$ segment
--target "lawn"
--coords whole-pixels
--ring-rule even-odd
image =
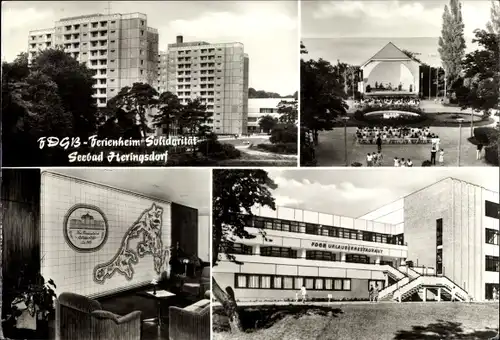
[[[335,340],[339,339],[346,340],[381,340],[428,339],[432,340],[449,339],[489,339],[497,335],[499,322],[498,315],[499,309],[498,304],[489,303],[485,304],[477,303],[470,304],[458,303],[425,303],[414,302],[400,304],[394,303],[366,304],[335,304],[328,313],[312,306],[297,310],[295,315],[281,311],[277,313],[283,315],[271,327],[254,330],[236,336],[232,333],[217,331],[223,321],[214,311],[214,340]]]

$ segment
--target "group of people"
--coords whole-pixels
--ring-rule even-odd
[[[399,106],[404,105],[416,107],[420,106],[420,99],[416,98],[406,97],[382,97],[378,96],[376,97],[370,97],[361,99],[355,101],[355,107],[359,108],[373,106],[386,106],[397,105]]]
[[[378,143],[378,138],[383,144],[389,140],[396,139],[408,140],[413,139],[418,139],[419,142],[428,142],[439,137],[435,134],[431,132],[429,127],[408,127],[404,126],[396,127],[380,126],[382,127],[357,127],[356,136],[358,140],[368,140],[370,139],[373,144],[373,139],[377,138],[377,145]]]
[[[401,158],[395,157],[394,160],[393,166],[396,167],[413,167],[413,162],[409,158],[405,160],[405,158]]]

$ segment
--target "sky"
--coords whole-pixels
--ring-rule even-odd
[[[301,1],[301,38],[309,52],[308,58],[316,59],[320,57],[335,63],[339,59],[344,62],[357,65],[366,61],[391,40],[396,46],[421,54],[418,58],[431,65],[440,65],[440,60],[437,56],[438,38],[441,34],[442,16],[445,4],[449,4],[449,0],[389,0],[379,1],[373,0],[357,1],[353,0],[345,1],[314,1]],[[476,47],[471,41],[474,36],[473,31],[478,28],[484,28],[490,17],[491,0],[462,0],[462,14],[465,28],[464,33],[466,37],[468,52]]]
[[[273,192],[277,205],[326,213],[333,213],[344,216],[356,218],[405,196],[413,192],[447,177],[453,177],[498,192],[499,188],[499,175],[498,168],[446,168],[412,168],[410,172],[400,168],[342,169],[303,169],[297,170],[275,169],[267,169],[269,177],[273,179],[278,186]]]
[[[288,95],[298,90],[299,69],[298,1],[134,1],[126,2],[110,1],[111,13],[129,13],[140,12],[147,15],[147,25],[159,30],[159,50],[167,50],[168,43],[175,43],[176,35],[184,35],[184,41],[205,41],[213,43],[242,42],[250,59],[249,86],[256,89]],[[30,30],[54,27],[54,22],[62,18],[96,13],[107,14],[108,1],[9,1],[2,3],[2,60],[11,61],[21,52],[26,51],[28,46],[28,35]]]

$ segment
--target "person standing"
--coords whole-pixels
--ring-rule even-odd
[[[431,160],[430,160],[432,165],[436,165],[436,155],[437,151],[436,144],[434,143],[432,143],[431,154]]]
[[[301,287],[302,303],[305,303],[307,296],[307,291],[305,286],[304,285]]]
[[[439,153],[439,161],[438,159],[440,166],[444,166],[444,149],[441,149]]]
[[[377,154],[377,166],[382,166],[383,162],[383,156],[380,150]]]
[[[411,160],[409,158],[407,162],[407,167],[413,167],[413,164]]]
[[[381,152],[382,148],[382,141],[380,137],[380,136],[379,134],[376,141],[378,152]]]
[[[374,285],[373,294],[373,298],[374,302],[378,302],[378,300],[379,288],[377,284]]]
[[[368,167],[371,167],[373,162],[373,158],[371,154],[369,152],[366,157],[366,163]]]
[[[369,301],[372,302],[373,300],[373,295],[374,289],[373,285],[370,285],[369,290]]]
[[[451,290],[451,302],[453,302],[457,299],[456,296],[456,288],[454,285]]]
[[[480,160],[482,156],[483,144],[481,143],[480,142],[477,146],[476,155],[476,159],[479,160]]]
[[[399,167],[399,160],[396,156],[394,159],[394,167]]]

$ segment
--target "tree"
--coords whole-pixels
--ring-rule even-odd
[[[271,92],[267,92],[263,90],[255,90],[255,89],[250,87],[248,91],[248,98],[281,98],[281,95],[278,93]]]
[[[461,11],[461,3],[457,0],[450,0],[450,6],[445,5],[442,19],[443,17],[441,36],[438,43],[439,45],[438,51],[446,74],[446,80],[451,87],[459,77],[462,69],[462,60],[465,54],[466,45],[464,35],[464,26]]]
[[[179,122],[179,126],[182,134],[186,129],[190,134],[194,135],[199,133],[201,127],[210,122],[211,120],[212,113],[207,112],[207,108],[205,104],[202,103],[200,97],[193,100],[189,99],[186,105],[182,106],[180,114]]]
[[[117,95],[108,101],[108,107],[115,109],[121,109],[136,116],[137,125],[139,125],[143,135],[142,137],[146,138],[148,134],[152,129],[148,127],[147,112],[156,106],[158,93],[152,86],[146,83],[134,83],[131,87],[127,86],[123,87]]]
[[[491,0],[490,20],[486,26],[489,33],[493,33],[497,35],[498,36],[500,40],[500,1],[495,1]]]
[[[244,169],[240,170],[216,169],[213,172],[212,215],[212,229],[212,268],[221,260],[221,255],[225,255],[226,259],[232,262],[241,264],[232,253],[236,239],[250,239],[256,237],[245,230],[249,219],[253,216],[251,208],[258,205],[275,209],[275,201],[270,192],[278,186],[268,177],[268,172],[262,170],[254,170]],[[221,304],[229,320],[232,332],[241,332],[242,328],[237,308],[236,300],[229,286],[224,292],[212,275],[212,291],[215,297]],[[264,230],[258,230],[264,235]]]
[[[73,130],[67,130],[62,137],[73,135],[85,138],[95,133],[97,126],[97,107],[93,95],[94,91],[93,86],[95,79],[93,79],[95,70],[88,69],[85,64],[81,64],[75,59],[68,55],[61,49],[48,49],[38,53],[32,61],[30,72],[40,72],[48,76],[57,86],[57,92],[61,100],[65,111],[70,112],[73,117]]]
[[[301,126],[311,130],[313,133],[315,145],[318,143],[318,131],[327,130],[331,130],[335,125],[335,119],[341,115],[345,115],[348,107],[345,101],[346,95],[342,83],[341,77],[333,66],[327,60],[319,59],[318,61],[312,60],[307,61],[301,60],[301,89],[300,93],[301,99]]]
[[[60,160],[54,157],[62,155],[62,150],[53,148],[41,151],[36,143],[39,137],[51,136],[64,137],[73,135],[74,118],[71,112],[67,111],[59,94],[59,87],[50,76],[37,69],[28,70],[27,57],[22,54],[12,63],[2,63],[2,117],[4,162],[12,166],[40,165],[44,164],[51,165],[57,164]],[[25,156],[29,154],[29,159]]]
[[[413,60],[419,63],[421,63],[421,60],[415,56],[417,56],[417,53],[404,49],[400,50],[407,56]]]
[[[500,94],[500,67],[499,62],[500,58],[499,41],[496,33],[490,33],[484,30],[474,30],[475,36],[473,43],[477,43],[483,48],[467,54],[462,62],[464,78],[459,82],[457,82],[456,91],[457,99],[462,109],[470,108],[474,111],[479,112],[483,111],[484,113],[489,115],[490,110],[498,107]],[[471,137],[473,134],[473,124],[471,120]]]
[[[300,54],[308,54],[308,52],[305,46],[301,40],[300,45]]]
[[[279,102],[277,111],[280,115],[279,121],[282,123],[293,125],[295,126],[298,120],[298,100],[290,101],[283,100]]]
[[[278,120],[272,116],[270,115],[265,115],[261,117],[260,116],[259,123],[258,121],[260,127],[264,132],[268,133],[275,127],[278,122]]]
[[[170,130],[172,126],[177,126],[179,120],[182,112],[182,105],[179,99],[176,95],[168,91],[160,94],[158,102],[158,113],[150,116],[153,118],[153,125],[156,127],[166,126],[165,127],[167,134],[170,134]]]

